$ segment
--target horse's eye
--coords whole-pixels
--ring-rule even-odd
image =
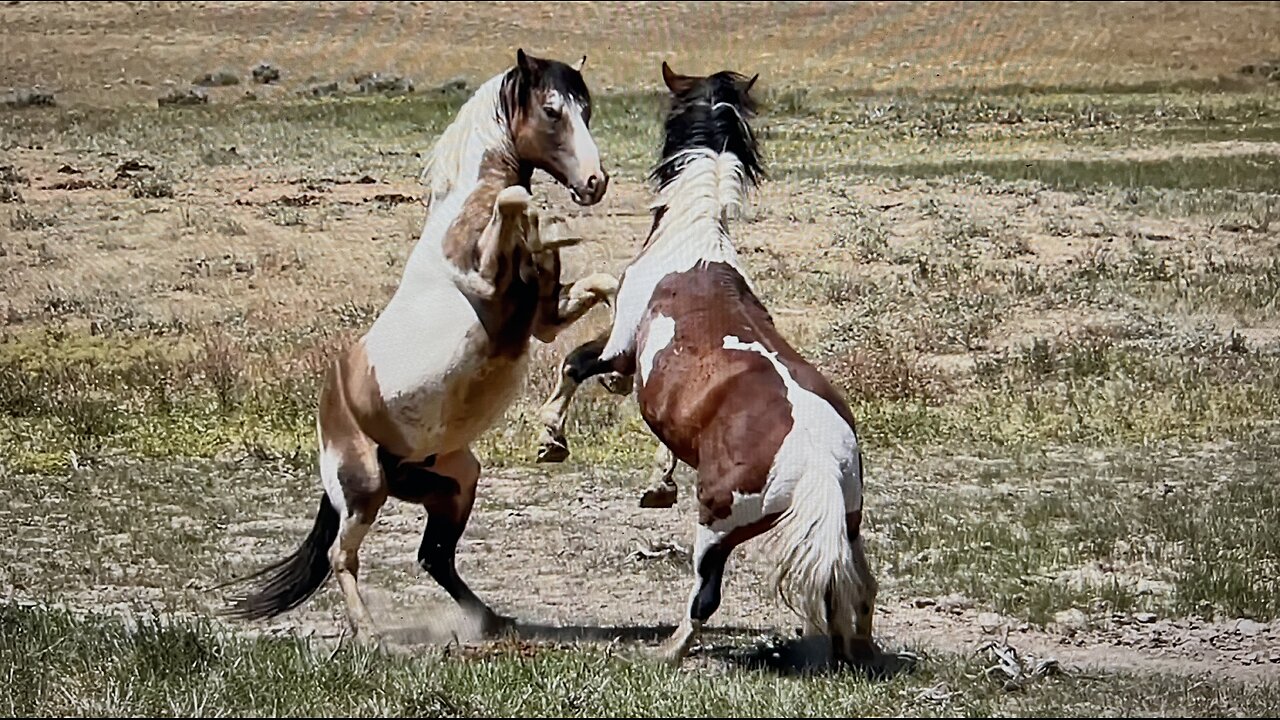
[[[556,120],[560,119],[561,115],[561,111],[555,107],[549,106],[544,106],[544,111],[548,117],[552,120]]]

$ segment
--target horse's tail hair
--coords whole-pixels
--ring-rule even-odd
[[[293,553],[271,565],[250,575],[231,581],[237,582],[266,576],[257,591],[234,599],[222,615],[231,618],[245,620],[255,620],[273,617],[296,607],[311,597],[328,578],[333,569],[327,553],[338,535],[340,516],[329,500],[327,493],[322,493],[317,513],[310,533]]]
[[[836,633],[835,618],[852,616],[860,605],[868,604],[876,591],[875,582],[848,535],[844,486],[849,482],[861,482],[860,476],[846,473],[839,460],[827,448],[809,448],[804,464],[798,471],[789,505],[774,526],[778,559],[773,583],[780,598],[804,622],[806,633]]]

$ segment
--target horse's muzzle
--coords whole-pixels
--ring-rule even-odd
[[[597,174],[593,174],[583,183],[574,185],[570,189],[573,200],[580,205],[587,206],[595,205],[601,201],[606,193],[609,182],[609,174],[602,170]]]

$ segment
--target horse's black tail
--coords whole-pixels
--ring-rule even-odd
[[[257,591],[234,599],[222,614],[226,617],[243,620],[255,620],[273,617],[300,605],[313,595],[324,583],[332,572],[328,552],[338,534],[340,521],[339,515],[330,502],[327,494],[322,494],[312,529],[298,549],[288,556],[268,567],[231,582],[235,582],[267,576]]]

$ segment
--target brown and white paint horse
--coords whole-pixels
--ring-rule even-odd
[[[609,181],[590,130],[591,96],[578,67],[517,52],[516,65],[484,82],[434,144],[424,178],[430,187],[429,215],[395,293],[369,330],[329,366],[319,400],[316,424],[322,492],[312,531],[294,553],[251,577],[267,575],[257,592],[235,600],[227,615],[247,619],[268,618],[294,608],[312,596],[333,572],[343,593],[350,624],[356,636],[376,640],[379,634],[357,587],[360,545],[388,497],[425,506],[428,518],[418,555],[421,566],[489,633],[510,625],[473,593],[455,570],[455,549],[471,514],[481,467],[469,446],[501,417],[525,382],[531,336],[546,343],[617,289],[617,279],[600,272],[569,286],[561,286],[558,248],[543,239],[529,189],[533,170],[542,169],[570,190],[575,202],[587,206],[601,202]]]
[[[778,551],[776,586],[783,600],[804,620],[805,634],[831,637],[837,658],[849,661],[873,658],[872,619],[878,587],[865,558],[862,534],[862,460],[854,419],[839,392],[784,339],[758,297],[739,259],[727,228],[749,191],[764,174],[749,121],[756,107],[749,91],[756,80],[726,70],[703,78],[675,74],[664,61],[662,69],[672,106],[666,118],[663,156],[650,176],[657,183],[653,228],[622,276],[609,337],[580,345],[562,366],[566,387],[608,372],[634,377],[640,413],[670,455],[659,450],[654,469],[669,476],[677,458],[696,470],[699,512],[693,561],[696,578],[682,623],[660,650],[662,658],[678,664],[720,603],[722,575],[732,549],[771,530],[771,546]],[[553,397],[547,405],[551,434],[562,432],[556,412],[565,406]]]

